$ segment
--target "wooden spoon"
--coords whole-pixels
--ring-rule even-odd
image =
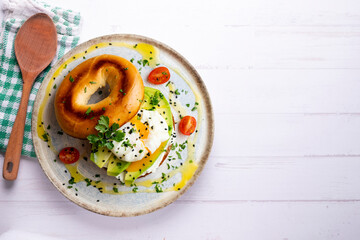
[[[22,73],[23,83],[23,89],[19,109],[12,130],[5,155],[3,169],[3,177],[8,180],[15,180],[17,177],[23,141],[27,107],[30,93],[33,83],[36,78],[50,63],[56,54],[57,44],[57,35],[55,26],[50,17],[43,13],[39,13],[32,16],[24,23],[17,33],[15,41],[15,54]]]

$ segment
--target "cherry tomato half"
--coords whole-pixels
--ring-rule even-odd
[[[193,133],[195,131],[196,125],[196,119],[194,117],[190,116],[186,116],[182,118],[179,124],[179,129],[181,133],[185,135],[189,135]]]
[[[170,79],[170,73],[168,69],[169,68],[163,67],[158,67],[151,71],[148,77],[148,81],[154,84],[162,84],[166,82]]]
[[[67,147],[63,149],[62,149],[59,154],[59,158],[62,162],[66,164],[70,164],[74,163],[78,161],[80,156],[79,152],[76,148],[72,147]]]

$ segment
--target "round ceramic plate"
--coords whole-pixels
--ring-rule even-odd
[[[57,189],[65,196],[78,205],[96,213],[112,216],[134,216],[148,213],[168,205],[184,193],[194,182],[202,170],[207,160],[212,146],[214,130],[213,114],[209,96],[205,86],[199,75],[191,64],[174,50],[162,43],[146,37],[134,35],[109,35],[93,39],[78,46],[63,56],[52,68],[43,81],[37,95],[32,116],[32,133],[35,150],[41,166],[47,176]],[[176,123],[175,127],[176,141],[163,164],[152,173],[142,178],[138,178],[132,186],[124,185],[114,177],[107,176],[105,168],[100,169],[89,159],[91,147],[87,140],[76,139],[65,134],[59,126],[54,113],[54,99],[57,89],[65,77],[78,65],[87,59],[103,54],[118,55],[131,61],[138,69],[144,81],[144,85],[159,89],[171,104],[172,112]],[[153,85],[147,81],[147,77],[152,69],[158,66],[165,66],[169,68],[171,77],[169,84]],[[180,117],[187,115],[194,116],[197,120],[197,129],[191,136],[184,136],[176,130]],[[63,164],[58,158],[59,151],[65,147],[76,147],[80,152],[80,159],[77,163],[70,165]],[[100,89],[91,97],[90,102],[100,101],[107,89]]]

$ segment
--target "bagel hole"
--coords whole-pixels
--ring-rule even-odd
[[[88,102],[88,104],[95,104],[101,101],[109,96],[110,92],[110,87],[106,82],[106,85],[104,87],[100,88],[97,89],[95,93],[91,96]]]

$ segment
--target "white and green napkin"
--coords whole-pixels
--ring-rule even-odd
[[[31,130],[31,118],[34,101],[38,90],[43,79],[53,64],[69,50],[77,45],[81,28],[81,18],[80,13],[52,6],[43,2],[39,2],[34,0],[3,0],[2,5],[3,16],[4,16],[0,31],[0,151],[5,152],[16,115],[19,107],[22,90],[22,76],[15,56],[14,47],[14,42],[17,32],[24,22],[31,16],[37,13],[46,13],[53,21],[56,27],[58,36],[58,45],[57,54],[53,61],[38,77],[34,83],[30,96],[27,112],[23,142],[22,155],[36,157],[32,141]]]

